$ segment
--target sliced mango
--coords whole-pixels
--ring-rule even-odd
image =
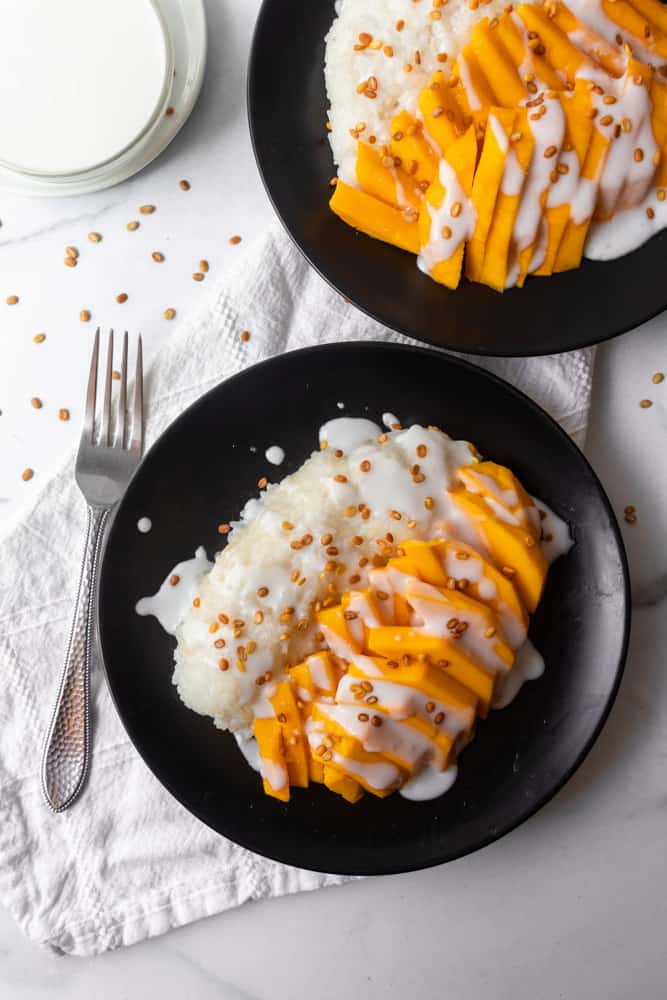
[[[482,151],[472,185],[472,200],[476,215],[476,222],[473,234],[467,245],[465,265],[466,276],[471,280],[479,281],[481,277],[488,235],[495,210],[496,202],[505,171],[505,165],[510,146],[510,138],[513,134],[516,115],[515,110],[492,107],[489,112]]]
[[[530,613],[534,612],[540,600],[547,572],[547,563],[541,548],[526,530],[498,519],[482,497],[459,488],[450,491],[450,496],[464,512],[477,522],[482,538],[498,568],[511,578]]]
[[[277,685],[276,690],[270,698],[278,722],[282,728],[282,744],[290,785],[300,787],[308,787],[309,780],[308,757],[300,713],[297,706],[291,683],[286,680]]]
[[[422,123],[405,111],[402,111],[392,119],[390,151],[391,155],[399,160],[401,166],[414,181],[425,189],[433,180],[437,174],[438,160],[435,150],[424,136]]]
[[[285,802],[290,801],[290,792],[287,762],[285,758],[281,726],[275,718],[258,718],[254,720],[253,730],[257,742],[262,765],[264,793]]]
[[[335,767],[328,764],[323,767],[323,773],[324,783],[328,789],[335,793],[340,795],[348,802],[352,804],[356,803],[362,797],[364,793],[363,789],[359,783],[353,779],[347,776]]]
[[[456,239],[456,220],[464,209],[463,201],[459,200],[457,188],[461,190],[463,199],[470,199],[477,155],[477,147],[474,129],[472,125],[462,137],[451,144],[442,160],[439,175],[433,182],[426,193],[424,206],[419,218],[419,230],[423,261],[433,279],[449,288],[456,288],[460,282],[465,239]]]
[[[369,195],[338,180],[330,204],[331,210],[350,226],[374,238],[415,254],[419,253],[420,246],[417,221],[408,221],[402,212]]]
[[[394,166],[392,157],[383,157],[375,147],[360,141],[357,148],[357,161],[356,168],[357,178],[362,189],[368,194],[402,211],[409,205],[418,211],[421,205],[423,195],[414,180],[400,167]]]

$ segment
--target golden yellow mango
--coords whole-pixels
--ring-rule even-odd
[[[390,566],[402,572],[416,576],[425,582],[440,587],[446,585],[447,577],[432,547],[427,543],[409,538],[400,544],[405,553],[404,557],[395,557],[390,560]]]
[[[413,179],[401,167],[385,166],[385,159],[375,147],[363,142],[359,142],[357,148],[356,174],[361,188],[368,194],[400,210],[410,205],[419,211],[423,195]]]
[[[442,668],[443,672],[458,681],[477,697],[479,702],[478,712],[484,718],[492,699],[495,685],[494,676],[481,665],[465,654],[455,641],[451,641],[443,637],[429,636],[415,628],[394,626],[385,626],[380,628],[370,630],[368,642],[369,651],[392,660],[399,660],[405,654],[416,657],[423,655]]]
[[[520,77],[515,64],[494,30],[490,26],[488,18],[484,18],[476,24],[472,34],[471,46],[486,76],[488,83],[496,97],[495,104],[506,107],[514,107],[530,95]]]
[[[488,232],[482,269],[479,280],[499,292],[504,291],[508,281],[512,243],[512,237],[521,199],[521,190],[517,193],[500,189],[497,197],[494,213]],[[533,155],[534,143],[532,133],[528,127],[528,117],[525,108],[519,108],[516,115],[512,145],[512,168],[521,171],[521,189]]]
[[[335,793],[340,795],[348,802],[352,804],[356,803],[364,794],[363,789],[358,782],[345,775],[334,766],[327,764],[323,769],[324,783],[328,789]]]
[[[531,65],[531,71],[540,83],[540,91],[544,85],[553,90],[559,91],[563,89],[563,80],[545,58],[527,47],[527,35],[520,30],[511,15],[505,14],[499,18],[495,31],[500,41],[507,51],[520,75],[524,66]],[[528,84],[535,82],[523,80]]]
[[[497,612],[506,611],[518,619],[522,626],[527,630],[529,623],[527,611],[511,579],[506,576],[491,562],[483,557],[474,549],[461,543],[448,541],[440,541],[435,544],[439,557],[444,561],[448,558],[464,568],[464,573],[467,560],[458,558],[459,554],[466,554],[469,560],[481,560],[483,568],[483,579],[489,581],[494,585],[495,593],[493,597],[481,596],[479,582],[471,579],[466,591],[482,603],[486,603]]]
[[[566,225],[556,256],[554,267],[554,274],[576,268],[580,265],[586,240],[592,216],[582,222],[577,223],[571,217]],[[599,128],[594,127],[592,131],[590,141],[582,171],[582,177],[597,185],[608,153],[611,140],[609,136],[603,134]]]
[[[465,272],[468,279],[478,281],[481,277],[487,240],[505,170],[507,154],[516,116],[515,110],[491,107],[489,111],[488,120],[481,154],[472,184],[472,201],[476,214],[476,222],[473,234],[467,245],[465,260]]]
[[[453,170],[465,196],[469,198],[471,194],[477,156],[477,147],[474,126],[471,126],[462,137],[452,143],[443,159]],[[421,247],[426,248],[432,239],[441,240],[441,232],[433,233],[434,222],[428,209],[428,204],[439,210],[445,200],[446,191],[441,180],[442,171],[431,185],[425,195],[425,204],[420,215],[419,230]],[[464,240],[457,242],[452,237],[452,252],[448,258],[438,262],[430,270],[430,275],[435,281],[453,289],[459,285],[463,260]]]
[[[455,711],[467,714],[471,711],[474,713],[477,707],[477,698],[470,690],[448,675],[439,667],[427,660],[410,659],[409,663],[378,657],[373,660],[382,680],[419,690],[426,698],[441,702]],[[369,675],[356,662],[349,666],[350,676],[371,681],[378,680],[375,674]],[[382,705],[382,700],[380,696],[378,704]]]
[[[491,497],[508,512],[517,516],[530,534],[539,542],[541,531],[537,519],[533,520],[527,510],[534,507],[533,500],[510,469],[491,461],[483,461],[472,466],[462,466],[457,472],[459,478],[470,492],[477,493],[484,497]]]
[[[289,801],[290,797],[287,763],[285,759],[281,726],[275,718],[258,718],[254,720],[253,730],[258,746],[260,757],[268,766],[268,774],[280,777],[284,772],[285,782],[279,787],[274,787],[267,776],[263,778],[263,786],[265,794],[285,802]]]
[[[573,83],[578,73],[583,66],[593,67],[593,63],[569,38],[553,19],[549,17],[542,7],[529,3],[523,3],[516,9],[527,30],[535,32],[545,49],[545,57],[551,65],[565,74],[569,82]]]
[[[453,77],[458,81],[453,89],[458,103],[465,113],[472,118],[475,123],[485,123],[487,118],[488,110],[491,106],[498,104],[495,94],[485,75],[477,57],[472,47],[468,44],[455,62],[453,68]]]
[[[408,221],[402,212],[362,191],[347,185],[339,179],[336,185],[330,203],[331,210],[350,226],[374,238],[415,254],[419,253],[420,246],[417,221]]]
[[[282,730],[282,740],[283,751],[288,773],[290,785],[301,787],[308,787],[309,780],[308,753],[302,726],[302,718],[298,709],[290,681],[283,681],[277,685],[275,692],[269,699]]]
[[[459,507],[475,521],[491,557],[501,571],[511,578],[530,614],[535,611],[541,596],[547,572],[547,564],[541,548],[526,530],[498,519],[482,497],[458,488],[450,491],[450,495]]]
[[[445,80],[443,73],[439,71],[433,76],[430,84],[422,90],[418,102],[425,130],[430,138],[438,147],[443,156],[449,147],[465,130],[464,117],[456,99],[453,89],[449,87]]]
[[[652,24],[641,12],[639,5],[634,5],[623,0],[602,0],[602,6],[607,17],[620,27],[623,32],[633,36],[648,50],[662,58],[667,58],[667,38],[654,19]],[[632,46],[632,38],[628,39]]]
[[[611,75],[615,77],[621,77],[624,71],[624,60],[619,48],[598,34],[587,25],[579,21],[571,11],[562,3],[558,3],[552,20],[562,31],[566,36],[576,32],[577,46],[585,52],[592,62],[596,62]]]
[[[400,161],[400,165],[416,183],[425,186],[431,183],[437,174],[438,164],[437,156],[424,136],[422,123],[405,111],[402,111],[392,119],[391,131],[390,154]]]
[[[344,610],[342,605],[335,605],[329,608],[320,610],[315,616],[320,626],[330,630],[333,634],[339,638],[355,652],[361,652],[361,645],[350,628],[348,622],[344,616]]]

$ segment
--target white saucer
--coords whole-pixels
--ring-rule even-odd
[[[92,192],[117,184],[144,168],[169,144],[189,117],[200,91],[205,70],[207,34],[203,0],[61,0],[53,8],[41,0],[0,0],[0,87],[9,108],[0,138],[0,190],[5,193],[42,196],[68,196]]]

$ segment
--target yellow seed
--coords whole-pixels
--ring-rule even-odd
[[[102,241],[102,235],[96,232],[90,232],[88,235],[88,240],[94,243],[98,243]]]
[[[128,222],[126,226],[127,230],[132,232],[137,230],[140,226],[139,222],[135,220]]]
[[[43,342],[46,338],[46,334],[42,333],[37,333],[33,338],[33,342],[38,344]]]
[[[141,214],[146,215],[153,214],[155,211],[155,206],[151,205],[142,205],[139,210]]]
[[[22,474],[23,481],[28,481],[32,479],[34,475],[34,471],[30,468],[26,468]]]
[[[173,320],[176,314],[176,310],[170,307],[165,310],[163,314],[166,320]]]
[[[187,191],[189,191],[191,187],[190,183],[187,180],[183,179],[179,181],[179,186],[182,190]]]
[[[197,272],[192,275],[193,280],[197,282],[202,282],[204,279],[204,274],[200,272]]]
[[[163,254],[162,253],[157,251],[153,251],[151,254],[153,261],[158,262],[163,262],[165,258]]]
[[[41,400],[37,397],[32,397],[31,400],[31,405],[36,409],[41,409],[43,405]]]
[[[58,411],[58,418],[62,421],[68,421],[70,418],[70,411],[66,408],[60,408]]]
[[[90,311],[86,310],[81,310],[79,314],[80,321],[87,322],[91,320],[91,315]]]
[[[208,273],[209,269],[209,265],[208,261],[203,259],[199,263],[199,267],[200,271],[204,273]]]

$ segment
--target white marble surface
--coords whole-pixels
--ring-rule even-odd
[[[132,948],[90,960],[56,958],[25,941],[7,914],[0,910],[0,997],[8,1000],[161,997],[165,1000],[267,998],[456,996],[464,1000],[575,1000],[589,998],[660,1000],[666,991],[667,868],[664,861],[667,838],[667,676],[665,672],[667,561],[667,383],[652,385],[651,373],[667,370],[667,316],[600,349],[588,452],[620,516],[626,503],[637,506],[638,523],[624,528],[637,604],[626,676],[613,714],[593,752],[566,789],[537,816],[507,838],[472,857],[429,872],[368,881],[318,893],[249,906]],[[143,331],[149,357],[174,328],[161,315],[171,305],[182,317],[207,289],[190,278],[201,258],[209,259],[213,281],[238,251],[227,242],[234,233],[250,239],[266,226],[271,213],[252,161],[244,107],[245,61],[258,0],[210,0],[211,61],[201,101],[190,123],[159,162],[131,182],[98,195],[65,201],[21,201],[0,196],[0,525],[6,528],[76,439],[91,337],[97,324]],[[78,268],[63,267],[63,249],[69,243],[82,251]],[[153,216],[139,216],[137,207],[150,202],[158,207]],[[103,233],[103,242],[94,246],[85,237],[91,229]],[[20,473],[28,466],[36,471],[33,481],[23,484]],[[69,424],[56,419],[60,406],[71,409]],[[140,218],[141,230],[128,234],[124,225]],[[80,323],[79,310],[91,309],[92,322]],[[152,263],[151,250],[164,252],[165,263]],[[3,305],[9,294],[21,296],[17,307]],[[637,403],[646,396],[656,405],[643,411]],[[31,396],[43,399],[43,410],[32,409]],[[31,340],[38,331],[48,335],[40,346]],[[192,183],[189,193],[178,188],[181,177]],[[124,290],[130,298],[117,306],[115,295]]]

